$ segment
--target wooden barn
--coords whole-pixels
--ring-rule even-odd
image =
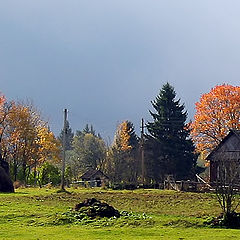
[[[208,156],[207,158],[210,162],[210,182],[213,183],[219,180],[220,176],[224,176],[225,179],[229,179],[234,176],[235,181],[237,178],[237,182],[240,183],[240,130],[231,130],[229,133],[219,144]]]
[[[90,169],[86,172],[80,177],[82,181],[87,182],[89,182],[91,186],[95,186],[98,187],[102,186],[102,185],[107,183],[109,179],[102,171],[94,169]]]

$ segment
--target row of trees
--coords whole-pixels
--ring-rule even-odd
[[[187,123],[187,113],[183,104],[176,97],[176,93],[173,87],[168,83],[162,87],[159,94],[152,103],[153,109],[149,112],[152,120],[146,123],[145,127],[147,131],[139,138],[136,134],[133,124],[129,121],[124,121],[117,127],[113,143],[109,146],[95,131],[92,126],[87,125],[83,130],[79,130],[74,134],[67,122],[66,149],[68,178],[76,180],[89,168],[101,169],[114,182],[137,183],[141,182],[148,183],[156,183],[162,181],[166,175],[173,175],[177,179],[191,179],[196,172],[196,161],[199,153],[205,156],[216,146],[227,133],[229,129],[240,129],[239,106],[240,88],[227,85],[216,86],[208,93],[202,96],[196,106],[196,114],[193,122]],[[51,169],[49,163],[57,165],[61,158],[61,144],[63,136],[62,131],[57,139],[49,128],[48,124],[44,121],[39,113],[32,104],[6,101],[5,96],[0,96],[0,137],[1,151],[3,158],[9,162],[13,179],[26,182],[30,179],[35,182],[42,176],[47,176],[46,169]]]
[[[160,93],[152,103],[153,111],[149,111],[154,121],[146,123],[147,132],[139,138],[136,134],[133,124],[129,121],[123,121],[117,128],[112,145],[108,147],[99,134],[96,134],[92,126],[87,126],[81,131],[77,131],[75,135],[67,123],[67,161],[72,170],[74,178],[77,179],[80,173],[85,171],[88,167],[101,169],[104,173],[108,175],[112,181],[118,183],[122,182],[130,184],[145,183],[157,183],[164,180],[165,176],[170,174],[179,179],[189,179],[194,176],[197,156],[194,152],[194,146],[190,136],[190,131],[186,128],[187,113],[184,108],[184,105],[180,103],[180,100],[176,99],[176,94],[173,87],[167,83],[161,89]],[[62,139],[63,131],[58,138]]]
[[[142,174],[146,183],[163,181],[164,177],[171,174],[177,179],[189,179],[194,177],[195,173],[203,169],[195,167],[199,153],[203,159],[208,155],[227,134],[230,129],[240,129],[240,105],[239,101],[240,97],[240,88],[225,84],[214,87],[210,92],[201,96],[200,101],[196,103],[196,113],[194,117],[194,121],[187,123],[187,112],[184,106],[176,97],[176,93],[173,87],[168,83],[162,87],[159,94],[152,103],[153,110],[149,112],[152,118],[146,125],[147,132],[140,138],[136,135],[133,124],[129,121],[124,121],[119,125],[115,135],[112,146],[107,146],[99,135],[96,135],[92,126],[88,126],[81,132],[77,131],[76,135],[69,131],[71,146],[70,157],[77,167],[72,167],[73,171],[81,170],[75,174],[76,179],[79,173],[89,167],[98,168],[102,170],[115,182],[142,182]],[[142,152],[144,149],[144,165],[142,165]]]

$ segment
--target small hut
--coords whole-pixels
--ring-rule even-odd
[[[108,183],[109,179],[102,171],[94,169],[90,169],[86,172],[80,177],[82,181],[87,182],[89,183],[91,187],[99,187]]]
[[[231,130],[229,133],[219,144],[208,156],[207,158],[210,162],[210,182],[216,182],[218,179],[220,175],[220,171],[225,173],[223,174],[225,174],[227,178],[234,170],[234,175],[237,175],[239,184],[240,182],[240,130]]]

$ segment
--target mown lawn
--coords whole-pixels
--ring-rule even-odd
[[[0,194],[0,239],[87,239],[123,239],[205,239],[240,239],[240,230],[228,229],[215,229],[205,225],[204,223],[208,217],[216,216],[221,212],[214,195],[205,193],[185,193],[172,191],[152,190],[117,191],[98,189],[68,189],[73,194],[57,193],[57,189],[50,189],[26,188],[24,189],[17,189],[15,194]],[[127,211],[130,215],[119,219],[88,221],[82,221],[78,223],[59,222],[58,220],[76,204],[87,198],[93,197],[104,201],[121,211]]]

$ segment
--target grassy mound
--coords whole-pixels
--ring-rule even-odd
[[[81,217],[81,215],[85,216],[85,215],[92,218],[101,217],[105,217],[109,218],[114,217],[120,217],[120,215],[119,211],[113,208],[113,207],[106,203],[104,203],[94,198],[89,198],[91,199],[87,199],[80,203],[75,205],[75,211],[79,212],[78,216],[79,214]]]
[[[151,225],[155,222],[149,217],[144,214],[139,214],[131,212],[123,211],[120,212],[113,207],[106,203],[98,200],[94,198],[89,198],[91,199],[87,199],[80,203],[75,205],[75,208],[60,215],[57,215],[56,219],[54,220],[54,224],[58,225],[65,224],[72,224],[70,223],[77,224],[85,225],[104,226],[125,226],[123,225],[132,226],[138,226],[143,224],[147,225]]]

